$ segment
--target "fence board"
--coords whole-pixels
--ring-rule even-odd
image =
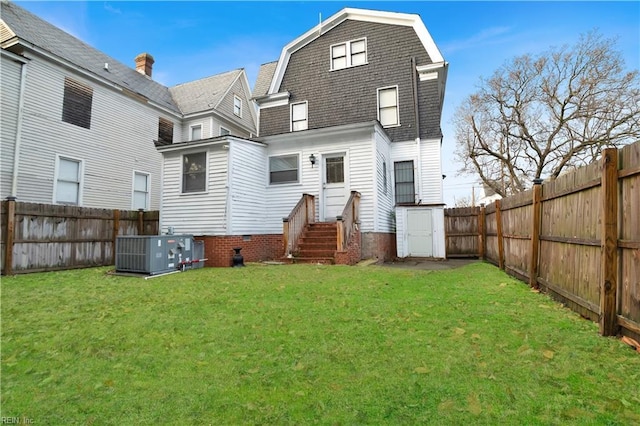
[[[449,257],[460,257],[479,256],[479,230],[478,223],[479,207],[466,207],[468,208],[445,209],[444,215],[445,219],[446,251]]]
[[[19,273],[109,265],[114,263],[114,235],[140,235],[140,211],[118,211],[117,215],[114,210],[6,201],[2,204],[3,235],[2,242],[3,256],[2,273]],[[13,203],[16,212],[12,222],[15,230],[11,247],[11,263],[8,269],[5,261],[4,252],[7,248],[6,235],[8,203]],[[142,223],[142,234],[157,235],[159,212],[143,212]]]
[[[543,289],[585,317],[595,320],[607,318],[602,334],[612,333],[620,326],[622,333],[640,339],[640,141],[619,150],[617,168],[606,175],[602,160],[565,174],[552,181],[546,182],[541,186],[539,231],[534,234],[533,207],[533,191],[527,191],[486,206],[482,215],[485,221],[479,225],[480,241],[484,240],[484,259],[503,268],[509,273],[532,284],[537,283]],[[446,231],[453,235],[467,232],[471,219],[466,217],[467,223],[454,220],[449,221]],[[602,185],[612,179],[618,186],[612,191],[619,196],[604,199]],[[609,237],[604,238],[603,213],[606,209],[618,226],[609,226]],[[469,213],[458,209],[448,209],[450,218]],[[614,291],[600,291],[617,281]],[[447,250],[459,250],[458,246],[448,245]],[[611,231],[617,229],[617,239],[611,236]],[[537,262],[533,250],[539,246]],[[608,256],[604,257],[603,252],[607,247]],[[615,293],[615,303],[610,303]]]

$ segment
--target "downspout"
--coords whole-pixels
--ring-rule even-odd
[[[416,177],[418,181],[418,204],[422,202],[423,190],[422,174],[421,170],[422,166],[421,150],[420,127],[419,104],[416,71],[416,58],[412,56],[411,61],[412,85],[415,117],[416,141],[417,158]]]
[[[17,198],[18,174],[20,158],[21,138],[23,115],[24,96],[26,81],[27,67],[27,63],[21,63],[21,78],[19,91],[18,108],[17,123],[14,148],[14,158],[12,176],[11,197]]]

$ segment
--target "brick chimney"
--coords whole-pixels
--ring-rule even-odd
[[[139,73],[143,74],[151,78],[152,74],[152,68],[154,61],[153,57],[147,53],[142,53],[135,57],[136,69]]]

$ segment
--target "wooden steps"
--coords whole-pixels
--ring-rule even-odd
[[[337,248],[337,224],[334,222],[323,222],[321,223],[313,223],[308,225],[300,238],[297,251],[293,254],[293,258],[286,259],[292,263],[306,263],[335,264],[335,255]]]

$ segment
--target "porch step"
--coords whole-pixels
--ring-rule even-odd
[[[337,243],[337,227],[336,223],[314,223],[308,225],[299,240],[298,249],[291,259],[291,263],[310,263],[335,264],[335,255]]]

